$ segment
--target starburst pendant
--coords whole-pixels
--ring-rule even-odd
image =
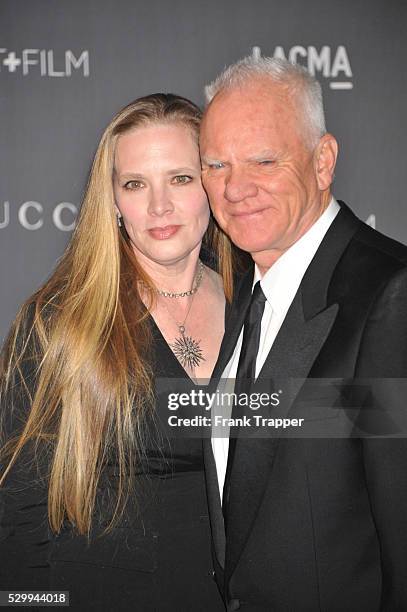
[[[191,337],[186,335],[181,330],[181,336],[175,339],[174,343],[170,345],[175,355],[180,362],[182,366],[191,369],[191,370],[200,365],[200,362],[205,360],[200,346],[199,342]]]

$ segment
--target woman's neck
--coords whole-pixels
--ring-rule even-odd
[[[137,253],[137,257],[140,264],[151,279],[156,288],[160,291],[173,292],[177,293],[188,291],[193,287],[197,274],[200,246],[192,251],[185,257],[181,259],[162,263],[155,261]]]

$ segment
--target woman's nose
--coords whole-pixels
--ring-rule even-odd
[[[174,210],[174,206],[171,199],[170,193],[164,188],[151,189],[148,209],[148,213],[152,215],[158,216],[162,216]]]

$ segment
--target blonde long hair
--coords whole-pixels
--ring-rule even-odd
[[[51,277],[20,309],[2,352],[0,389],[4,420],[14,401],[26,402],[21,430],[2,446],[2,455],[7,458],[0,484],[4,484],[7,475],[26,444],[32,442],[35,456],[40,448],[50,457],[48,496],[48,515],[51,528],[58,533],[66,519],[82,534],[89,534],[95,509],[96,491],[103,468],[113,448],[118,468],[118,486],[109,529],[121,514],[134,485],[134,468],[143,450],[142,422],[153,404],[152,373],[149,361],[151,338],[147,314],[138,291],[138,281],[142,281],[153,297],[153,283],[137,262],[125,231],[117,227],[112,182],[115,146],[118,136],[141,125],[172,122],[189,126],[197,139],[201,112],[192,102],[171,94],[154,94],[132,102],[116,115],[104,132],[96,152],[76,228],[66,250]],[[232,263],[230,242],[211,219],[205,239],[217,257],[227,300],[232,298]],[[34,385],[31,389],[27,366],[34,363]]]

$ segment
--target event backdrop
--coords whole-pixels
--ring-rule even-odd
[[[344,200],[365,220],[395,238],[407,243],[406,175],[407,43],[407,2],[399,0],[204,0],[0,0],[0,114],[1,118],[0,187],[1,291],[0,314],[0,339],[5,334],[19,305],[49,274],[70,237],[96,144],[106,123],[120,107],[139,96],[158,91],[176,92],[203,104],[203,86],[226,65],[248,54],[278,55],[303,64],[320,80],[324,92],[328,129],[338,137],[340,153],[334,188],[335,195]]]

